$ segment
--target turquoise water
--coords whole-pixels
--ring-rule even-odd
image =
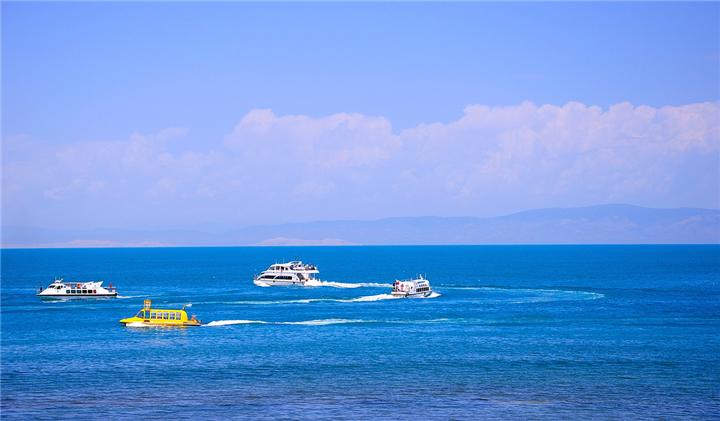
[[[429,246],[421,247],[327,247],[2,250],[1,367],[2,419],[382,419],[405,420],[430,419],[574,419],[691,420],[720,418],[720,246]],[[251,277],[277,261],[292,261],[298,253],[304,262],[318,265],[321,279],[335,283],[330,287],[257,287]],[[192,300],[190,311],[208,325],[190,328],[127,328],[117,320],[135,315],[147,297],[158,307],[177,308]],[[55,276],[74,282],[101,280],[118,287],[119,299],[40,301],[32,288],[51,283]],[[427,299],[387,299],[391,281],[425,274],[438,295]]]

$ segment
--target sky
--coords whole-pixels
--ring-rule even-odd
[[[720,2],[13,2],[2,1],[2,226],[77,229],[106,228],[224,228],[321,220],[367,220],[403,216],[498,216],[531,209],[620,203],[659,208],[720,208]]]

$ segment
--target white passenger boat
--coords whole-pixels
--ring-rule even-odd
[[[400,297],[421,298],[430,296],[433,292],[427,279],[424,279],[421,274],[418,279],[404,280],[403,281],[397,280],[393,285],[393,290],[390,294],[394,297]]]
[[[319,273],[318,269],[314,266],[310,264],[303,264],[303,262],[298,260],[287,263],[277,263],[270,266],[267,270],[262,272],[259,276],[255,274],[254,283],[260,286],[283,285],[318,286],[322,283],[317,277],[316,279],[314,275]]]
[[[79,298],[90,298],[117,297],[118,293],[111,283],[109,287],[102,287],[102,281],[95,282],[73,283],[67,283],[60,279],[55,279],[54,283],[43,289],[42,285],[36,291],[38,296],[44,299]]]

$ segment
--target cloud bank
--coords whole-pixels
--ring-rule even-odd
[[[181,143],[191,132],[185,128],[169,128],[152,135],[134,134],[123,140],[80,141],[70,145],[54,145],[49,141],[32,140],[20,135],[7,137],[3,143],[3,225],[80,228],[145,226],[235,220],[251,223],[275,223],[330,219],[373,219],[392,216],[492,216],[534,208],[623,203],[654,207],[720,207],[719,187],[720,104],[706,103],[656,108],[620,103],[604,111],[600,107],[574,103],[540,106],[527,102],[515,106],[499,107],[468,105],[460,119],[447,123],[424,124],[395,134],[387,118],[343,113],[317,118],[301,115],[276,116],[271,110],[250,110],[224,138]]]

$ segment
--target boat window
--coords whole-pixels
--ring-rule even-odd
[[[149,318],[153,319],[156,319],[156,312],[152,311],[154,312],[151,312],[151,317]]]
[[[163,319],[167,320],[169,318],[169,314],[167,312],[163,312]]]

